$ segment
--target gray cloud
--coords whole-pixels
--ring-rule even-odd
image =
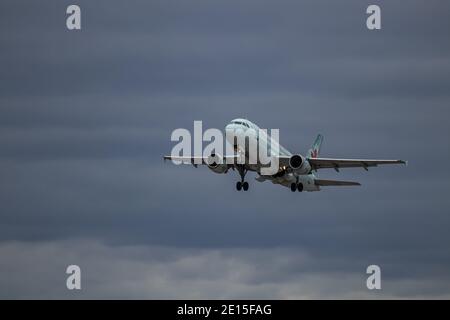
[[[0,278],[1,287],[5,289],[0,297],[7,298],[13,296],[17,298],[95,298],[100,299],[137,298],[206,299],[251,298],[273,299],[350,298],[376,299],[381,298],[448,298],[448,281],[442,282],[442,275],[448,280],[446,273],[429,274],[411,281],[403,278],[390,278],[388,272],[381,291],[370,291],[365,287],[366,279],[365,266],[358,260],[348,261],[331,258],[318,258],[310,255],[301,250],[277,248],[267,249],[180,249],[171,247],[151,246],[122,246],[110,247],[93,239],[35,243],[9,242],[0,244],[0,253],[10,258],[0,263],[0,272],[9,274],[8,278]],[[81,269],[81,291],[70,291],[65,288],[66,266],[77,263]],[[394,267],[390,264],[386,269]],[[33,263],[27,263],[31,259]],[[394,266],[400,268],[405,266]]]

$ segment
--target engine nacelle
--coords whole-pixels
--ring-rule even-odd
[[[211,154],[207,159],[207,164],[209,169],[210,169],[214,172],[220,174],[226,173],[228,170],[228,165],[224,163],[223,159],[220,155],[216,154]]]
[[[297,173],[302,174],[308,173],[311,171],[311,167],[309,163],[305,158],[300,155],[296,154],[298,155],[293,155],[289,160],[289,166],[291,170]]]

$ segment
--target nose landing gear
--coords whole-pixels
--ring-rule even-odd
[[[240,175],[241,179],[241,181],[238,181],[236,184],[236,189],[239,191],[243,190],[246,191],[249,189],[249,185],[248,182],[244,181],[245,177],[246,172],[247,174],[247,168],[246,170],[244,166],[237,166],[237,169]]]
[[[249,185],[248,182],[244,181],[245,182],[238,181],[236,184],[236,189],[239,191],[243,190],[246,191],[249,189]]]

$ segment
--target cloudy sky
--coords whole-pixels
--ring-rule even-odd
[[[65,10],[72,1],[6,1],[0,2],[0,298],[446,298],[450,298],[450,151],[448,140],[450,133],[450,3],[446,1],[224,1],[195,0],[183,1],[76,1],[82,9],[82,31],[67,31]],[[255,181],[249,173],[250,191],[235,192],[238,174],[216,175],[206,168],[180,167],[161,161],[174,145],[169,136],[175,128],[192,129],[194,120],[203,120],[205,128],[223,128],[231,118],[247,117],[264,128],[279,128],[281,143],[293,152],[306,152],[318,131],[325,135],[322,156],[409,159],[409,166],[319,172],[321,177],[361,181],[360,188],[329,188],[317,193],[292,193],[289,189]],[[374,292],[366,289],[366,266],[377,263],[382,269],[382,290]],[[66,290],[66,266],[77,263],[82,269],[82,291]],[[370,31],[365,27],[367,5],[378,4],[382,10],[382,31]]]

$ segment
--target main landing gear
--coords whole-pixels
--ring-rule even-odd
[[[238,181],[236,184],[236,189],[239,191],[243,190],[246,191],[249,189],[249,185],[248,182],[244,181],[245,175],[247,172],[247,168],[246,170],[244,166],[237,166],[237,169],[240,175],[241,179],[241,181]]]
[[[292,192],[296,192],[294,191],[298,190],[298,192],[302,192],[303,190],[303,184],[301,183],[292,183],[290,187]]]

